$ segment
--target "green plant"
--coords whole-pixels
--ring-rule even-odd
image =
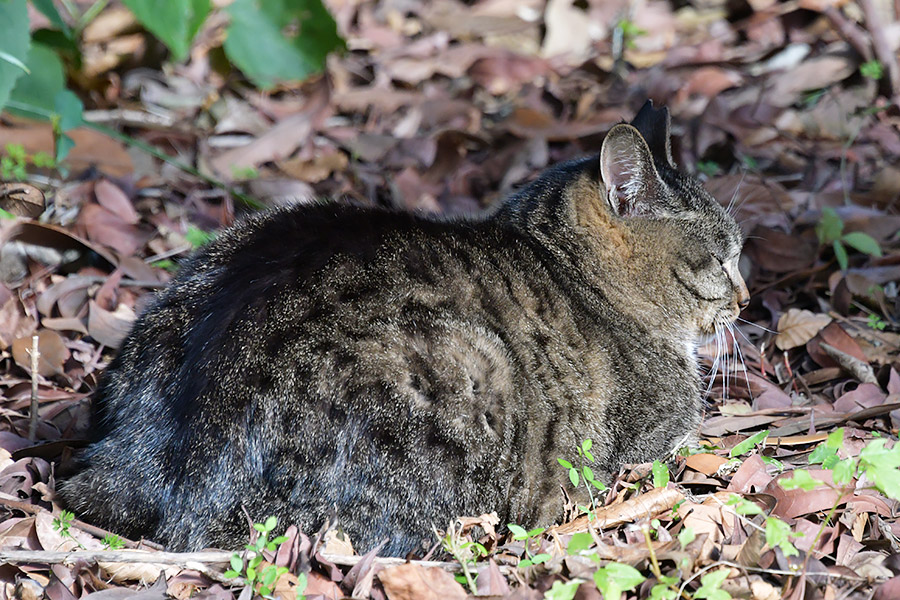
[[[604,483],[595,479],[593,472],[589,465],[595,463],[595,458],[591,452],[592,444],[592,439],[585,439],[577,449],[578,454],[581,460],[581,464],[580,469],[574,466],[571,462],[561,458],[557,459],[558,463],[567,470],[569,479],[573,486],[577,488],[583,482],[588,494],[590,501],[590,507],[578,506],[577,508],[582,512],[588,514],[589,519],[593,517],[592,509],[596,507],[596,501],[593,495],[595,489],[604,493],[608,488]]]
[[[653,485],[655,488],[666,487],[670,480],[670,476],[668,468],[666,465],[658,460],[653,460],[652,467]]]
[[[877,60],[872,60],[862,63],[859,70],[864,77],[875,80],[880,80],[884,74],[884,66]]]
[[[215,238],[215,233],[205,231],[193,225],[189,225],[185,235],[186,239],[195,249],[207,244]]]
[[[234,578],[243,577],[256,593],[265,598],[271,598],[276,584],[280,577],[288,572],[287,568],[269,564],[260,570],[261,565],[264,559],[263,551],[276,552],[281,544],[289,539],[285,536],[278,536],[270,540],[269,536],[277,525],[278,521],[276,517],[270,515],[263,524],[257,523],[252,526],[259,533],[256,542],[246,546],[246,551],[242,557],[239,553],[234,553],[230,560],[231,569],[227,570],[223,575],[228,578]],[[303,591],[298,591],[299,598]]]
[[[616,24],[617,29],[621,30],[622,38],[625,47],[630,48],[634,48],[636,45],[634,40],[640,36],[646,35],[647,31],[637,26],[631,20],[623,19]]]
[[[727,578],[730,570],[726,568],[710,572],[701,577],[701,586],[693,595],[694,599],[699,600],[730,600],[731,596],[725,591],[721,589],[721,585]]]
[[[867,234],[860,232],[843,233],[844,222],[833,208],[826,207],[822,209],[822,215],[815,229],[821,246],[831,244],[841,270],[846,271],[848,267],[848,254],[845,245],[849,246],[863,253],[878,257],[882,256],[882,251],[877,241]]]
[[[62,509],[57,516],[53,518],[52,525],[55,530],[59,532],[62,537],[72,537],[70,530],[71,525],[74,520],[74,513]]]
[[[763,444],[768,436],[769,432],[768,430],[764,430],[753,435],[733,447],[729,453],[729,457],[734,458],[742,455],[748,452],[758,445]]]
[[[593,577],[595,584],[603,595],[604,600],[618,600],[621,596],[623,592],[633,590],[647,578],[636,569],[628,565],[613,562],[599,569],[594,573]]]
[[[439,538],[443,549],[454,557],[461,566],[463,573],[456,576],[458,582],[468,586],[473,595],[477,595],[476,578],[473,574],[473,569],[478,558],[486,556],[488,552],[483,545],[470,539],[455,527],[458,521],[453,521],[450,525],[445,535]]]
[[[118,550],[124,548],[126,542],[119,536],[114,534],[108,533],[104,537],[101,542],[107,549],[114,550]]]
[[[28,175],[26,168],[30,163],[39,168],[51,168],[55,166],[55,160],[49,155],[43,152],[38,152],[32,155],[27,154],[23,145],[8,143],[4,148],[6,155],[0,158],[0,179],[20,181],[27,179]]]
[[[886,328],[887,324],[879,315],[873,314],[869,314],[867,320],[867,325],[871,328],[877,330],[882,331]]]
[[[545,592],[544,597],[545,600],[572,600],[577,592],[578,587],[584,582],[580,579],[574,579],[567,582],[563,582],[558,580],[554,582],[551,588]]]
[[[708,177],[713,177],[721,172],[721,168],[716,162],[712,161],[700,161],[696,163],[696,168],[698,172]]]
[[[545,562],[552,557],[548,554],[544,553],[534,554],[531,551],[531,542],[537,539],[545,530],[545,528],[539,527],[528,531],[516,524],[511,523],[507,525],[515,540],[524,541],[524,546],[526,558],[519,561],[519,567],[523,568],[538,564]]]

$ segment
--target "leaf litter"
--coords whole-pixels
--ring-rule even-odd
[[[268,206],[326,197],[448,214],[487,206],[553,162],[598,150],[603,134],[649,97],[672,111],[676,161],[697,172],[713,195],[734,212],[748,238],[740,264],[753,298],[729,343],[700,347],[701,360],[711,373],[701,452],[674,458],[670,483],[655,488],[649,465],[626,467],[593,512],[519,541],[483,516],[464,521],[462,537],[486,550],[466,560],[439,554],[411,561],[353,555],[324,532],[300,532],[294,527],[266,563],[290,569],[273,594],[292,599],[303,580],[307,597],[412,598],[481,596],[587,598],[684,593],[689,597],[892,598],[900,596],[900,528],[897,503],[859,476],[837,491],[814,482],[832,481],[839,464],[810,463],[839,427],[844,433],[838,459],[859,458],[874,439],[896,440],[900,420],[900,214],[900,144],[896,52],[900,42],[893,6],[871,2],[728,3],[598,2],[484,0],[468,5],[449,0],[421,4],[363,0],[328,3],[352,52],[330,58],[326,75],[261,96],[219,74],[205,39],[186,65],[136,69],[131,57],[145,54],[147,42],[128,11],[108,6],[83,32],[85,62],[74,81],[85,89],[105,89],[89,101],[87,119],[111,125],[198,168],[201,174],[236,183]],[[54,498],[55,465],[87,438],[90,390],[137,313],[203,235],[232,223],[245,207],[203,179],[86,128],[74,131],[69,177],[38,169],[28,187],[0,193],[0,206],[21,217],[0,222],[0,338],[2,414],[0,440],[0,597],[249,598],[250,590],[222,576],[231,553],[174,557],[143,541],[121,540],[124,549],[114,550],[107,533],[62,513]],[[0,124],[0,144],[21,143],[29,153],[53,151],[50,127],[6,117]],[[39,339],[37,440],[28,440],[32,378],[29,351],[34,333]],[[886,53],[895,53],[878,82],[862,74],[860,65]],[[107,553],[103,559],[45,558],[74,548]],[[11,551],[44,551],[44,559],[8,561]],[[459,582],[467,560],[477,583],[474,591]],[[130,560],[127,552],[154,552],[160,561]],[[668,576],[678,583],[652,592]]]

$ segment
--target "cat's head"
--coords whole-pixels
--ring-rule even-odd
[[[667,109],[655,110],[649,100],[630,124],[615,125],[604,140],[599,160],[601,202],[612,215],[613,220],[627,227],[641,245],[636,254],[646,258],[642,268],[654,272],[653,293],[660,295],[660,303],[670,303],[682,315],[689,315],[692,327],[702,333],[713,333],[715,329],[731,323],[749,301],[748,290],[738,270],[738,261],[742,245],[742,234],[736,222],[696,179],[677,170],[670,149],[670,119]]]

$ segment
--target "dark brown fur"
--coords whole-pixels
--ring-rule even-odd
[[[488,214],[450,220],[335,204],[297,206],[255,217],[227,231],[195,256],[139,319],[95,396],[95,441],[81,455],[77,473],[60,484],[62,499],[81,517],[129,536],[145,535],[176,549],[239,545],[247,534],[241,505],[258,521],[271,514],[311,530],[333,513],[361,550],[390,537],[386,553],[401,553],[418,547],[431,528],[457,515],[498,511],[503,523],[550,524],[561,514],[559,485],[566,477],[555,458],[570,457],[581,440],[592,438],[599,472],[607,478],[624,463],[663,458],[692,439],[703,409],[695,348],[698,338],[734,318],[747,292],[735,268],[741,240],[734,221],[692,180],[676,172],[668,149],[668,114],[645,107],[632,126],[618,125],[609,135],[600,156],[557,165]]]

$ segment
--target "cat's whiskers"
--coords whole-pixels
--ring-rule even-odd
[[[735,207],[735,201],[738,197],[739,191],[743,183],[744,179],[746,175],[746,170],[744,170],[741,175],[741,179],[739,181],[725,210],[728,215],[734,217],[736,212],[742,206],[746,199],[742,199],[739,204]]]
[[[767,328],[758,324],[742,318],[737,316],[737,320],[741,322],[749,325],[754,326],[768,333],[777,334],[778,332]]]
[[[749,378],[749,374],[747,370],[745,361],[740,346],[739,340],[735,337],[734,332],[736,330],[749,342],[744,333],[740,329],[735,327],[732,322],[727,325],[727,326],[732,335],[734,348],[736,353],[736,357],[739,362],[745,377],[745,381],[747,385],[747,392],[751,401],[753,400],[751,387]]]

